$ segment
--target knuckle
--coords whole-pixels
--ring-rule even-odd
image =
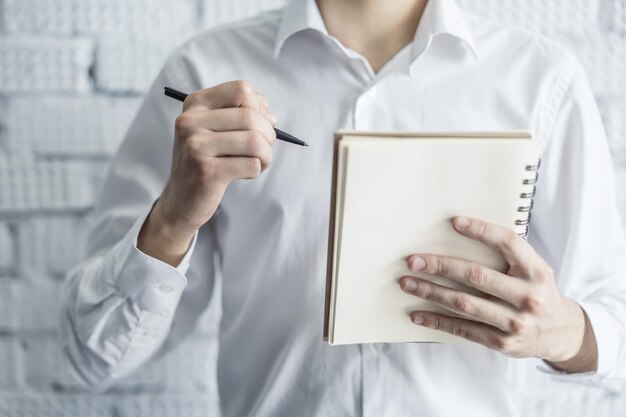
[[[260,174],[262,169],[262,165],[260,159],[258,158],[248,158],[247,162],[248,166],[247,167],[251,178],[255,178]]]
[[[540,282],[549,282],[553,279],[554,275],[554,271],[549,265],[545,265],[538,269],[538,270],[535,274],[535,279]]]
[[[484,237],[486,235],[487,227],[487,223],[483,221],[477,221],[478,225],[477,226],[477,236],[480,238]]]
[[[239,114],[240,120],[244,128],[250,129],[254,127],[256,120],[256,112],[248,108],[239,108]]]
[[[502,248],[505,250],[510,252],[515,246],[518,241],[518,239],[522,238],[516,233],[512,231],[507,231],[505,236],[502,241]]]
[[[452,331],[451,333],[456,336],[463,338],[466,338],[468,335],[467,331],[458,323],[454,323],[452,327]]]
[[[441,328],[441,325],[439,317],[435,316],[434,316],[430,319],[429,326],[429,327],[433,329],[438,330]]]
[[[484,287],[487,279],[485,270],[481,267],[477,265],[473,265],[467,272],[467,277],[466,275],[467,280],[472,286],[477,287]]]
[[[543,303],[540,297],[535,294],[528,294],[522,298],[522,310],[532,314],[537,313],[540,309]]]
[[[252,88],[250,83],[246,80],[236,80],[234,81],[233,82],[235,91],[243,93],[246,95],[252,93]]]
[[[198,135],[193,135],[188,137],[185,143],[186,152],[190,157],[194,158],[198,158],[202,152],[203,142],[203,138]]]
[[[518,318],[511,318],[509,321],[508,325],[509,331],[511,334],[518,335],[522,333],[523,333],[526,328],[526,322]]]
[[[246,138],[246,148],[248,152],[252,156],[257,156],[262,154],[264,149],[263,147],[265,141],[261,133],[257,131],[249,131]]]
[[[200,103],[200,96],[198,92],[193,92],[189,94],[188,94],[183,103],[183,105],[185,109],[191,106],[192,106],[196,105]]]
[[[448,264],[446,260],[442,257],[435,257],[434,262],[431,262],[434,264],[435,268],[435,274],[445,276],[448,274]],[[428,261],[427,264],[428,266]]]
[[[501,352],[506,354],[511,352],[512,350],[512,341],[510,337],[504,335],[502,336],[498,336],[494,338],[493,344],[495,348],[496,349]]]
[[[462,294],[456,296],[453,301],[454,307],[459,311],[463,313],[470,313],[474,310],[474,306],[470,300],[466,295]]]
[[[186,132],[191,131],[194,127],[195,122],[190,114],[186,112],[184,112],[177,116],[175,123],[175,128],[177,132]]]
[[[238,89],[233,92],[233,96],[232,98],[235,103],[239,106],[246,102],[247,98],[247,93],[244,92]]]
[[[422,282],[418,282],[417,288],[416,291],[417,295],[423,299],[427,300],[432,298],[434,293],[434,289],[432,285],[428,283]]]

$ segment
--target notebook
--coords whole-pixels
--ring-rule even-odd
[[[446,311],[432,304],[405,293],[400,289],[399,281],[402,276],[409,275],[425,278],[450,287],[476,292],[448,279],[408,271],[406,264],[408,257],[415,253],[430,253],[464,258],[504,272],[508,266],[499,253],[480,243],[460,235],[453,230],[450,219],[458,215],[470,216],[507,227],[526,237],[539,166],[538,147],[529,134],[521,132],[487,133],[399,133],[339,131],[335,136],[324,326],[324,339],[333,344],[418,342],[471,343],[456,336],[411,324],[409,313],[416,310]]]

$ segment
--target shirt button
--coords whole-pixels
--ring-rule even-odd
[[[171,285],[167,284],[161,284],[158,288],[161,292],[165,293],[169,293],[173,291],[173,287]]]

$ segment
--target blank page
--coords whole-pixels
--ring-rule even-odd
[[[453,256],[471,260],[502,271],[507,267],[500,255],[488,247],[464,237],[454,231],[450,221],[453,216],[462,215],[479,218],[517,230],[515,222],[527,214],[518,212],[518,207],[528,205],[528,201],[519,195],[533,187],[522,183],[534,174],[525,170],[526,166],[536,164],[538,153],[534,141],[528,139],[434,138],[369,138],[348,136],[341,139],[338,148],[338,158],[334,258],[329,318],[329,343],[336,344],[386,342],[426,342],[469,343],[463,339],[441,332],[420,327],[410,322],[409,313],[418,309],[439,310],[434,306],[400,290],[399,279],[405,275],[421,276],[452,287],[460,287],[456,283],[423,274],[411,273],[406,266],[407,257],[415,253],[430,253]]]

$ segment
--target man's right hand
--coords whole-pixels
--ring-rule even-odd
[[[176,120],[174,144],[170,177],[161,195],[143,226],[138,238],[138,248],[143,252],[176,267],[181,261],[195,232],[213,216],[229,183],[237,179],[253,179],[270,166],[272,159],[272,146],[276,138],[274,128],[277,118],[269,111],[267,99],[254,91],[248,82],[239,80],[226,83],[190,94],[184,102],[183,111]]]

